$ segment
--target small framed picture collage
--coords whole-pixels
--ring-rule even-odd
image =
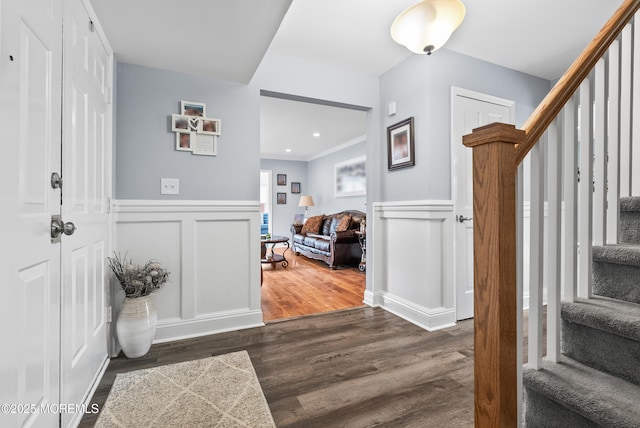
[[[276,174],[276,186],[287,186],[287,174]],[[287,192],[277,192],[276,196],[276,200],[277,204],[287,204]],[[291,194],[301,194],[301,182],[291,182],[290,186]]]
[[[217,137],[221,135],[221,120],[216,118],[211,118],[206,116],[206,104],[197,102],[185,101],[180,101],[180,114],[172,114],[171,119],[171,130],[176,133],[176,150],[181,151],[188,151],[195,155],[200,155],[217,156]]]

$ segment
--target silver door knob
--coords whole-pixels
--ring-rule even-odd
[[[71,222],[64,223],[60,215],[53,215],[51,219],[51,236],[52,242],[59,242],[61,234],[67,235],[71,235],[76,231],[76,226]]]
[[[63,228],[63,233],[68,236],[73,234],[75,232],[76,228],[75,224],[72,222],[65,222]]]
[[[456,215],[456,220],[457,222],[462,223],[466,221],[470,221],[474,218],[468,218],[463,215]]]

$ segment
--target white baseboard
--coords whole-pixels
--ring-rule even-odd
[[[365,292],[365,303],[382,308],[428,331],[434,331],[449,327],[456,325],[456,314],[454,309],[440,308],[430,309],[419,306],[393,295],[389,293],[380,293],[376,295]]]
[[[245,329],[264,326],[262,310],[255,310],[238,313],[222,315],[218,314],[209,318],[200,318],[183,321],[166,321],[157,327],[153,343],[161,343],[204,336],[213,334]]]

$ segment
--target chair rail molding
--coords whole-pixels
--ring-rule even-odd
[[[158,314],[158,325],[154,341],[156,343],[264,325],[260,300],[260,224],[259,201],[208,201],[114,200],[111,205],[113,220],[113,248],[139,264],[153,258],[164,264],[170,272],[170,282],[161,290],[153,295]],[[123,295],[114,282],[114,309],[118,311]]]
[[[375,232],[372,245],[375,249],[373,268],[373,288],[365,292],[365,303],[372,306],[379,306],[421,327],[431,331],[455,325],[453,242],[454,213],[452,201],[424,200],[420,201],[385,202],[375,203],[373,207]]]

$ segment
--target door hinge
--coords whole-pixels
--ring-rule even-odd
[[[108,306],[106,309],[106,321],[107,323],[111,323],[112,321],[112,306]]]
[[[90,32],[95,32],[95,26],[92,20],[90,20],[89,25]]]
[[[107,197],[107,212],[108,214],[111,213],[111,197]]]

